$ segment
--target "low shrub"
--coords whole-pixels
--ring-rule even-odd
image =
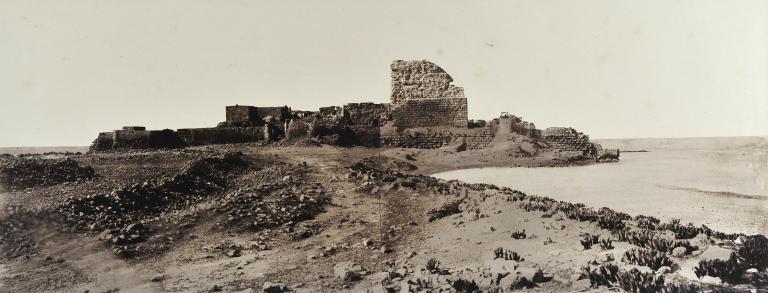
[[[520,262],[524,261],[524,258],[516,252],[500,247],[498,247],[498,248],[494,250],[494,259],[502,258],[506,260],[513,260],[519,262]]]
[[[679,247],[685,247],[688,253],[698,250],[698,246],[692,245],[688,240],[669,240],[658,236],[655,232],[648,230],[637,231],[623,230],[616,230],[611,232],[619,241],[626,242],[644,248],[666,253],[671,253],[674,248]]]
[[[622,261],[624,262],[649,267],[655,271],[664,266],[672,266],[672,260],[663,253],[655,250],[637,249],[630,249],[623,254]]]
[[[751,236],[747,236],[743,242],[742,246],[738,248],[738,254],[744,261],[744,265],[748,268],[755,268],[762,271],[768,268],[768,239],[763,235],[755,235]]]
[[[611,288],[618,287],[628,292],[645,293],[659,292],[674,293],[686,293],[701,292],[701,288],[693,284],[682,284],[666,283],[663,275],[658,276],[653,273],[643,273],[636,269],[625,271],[621,271],[615,264],[605,264],[593,269],[588,266],[582,268],[582,276],[589,278],[592,287],[605,286]]]
[[[527,237],[526,232],[525,234],[525,229],[521,230],[523,231],[517,231],[512,233],[511,237],[518,240],[522,239],[526,239]]]
[[[469,293],[482,292],[479,287],[477,283],[473,280],[469,281],[464,279],[460,279],[449,281],[451,286],[455,291],[456,292],[465,293]]]
[[[691,222],[686,225],[680,224],[680,219],[671,219],[670,223],[666,223],[659,226],[660,229],[672,231],[675,235],[675,239],[689,239],[693,238],[698,235],[702,228],[695,227]]]
[[[425,266],[426,270],[434,274],[438,274],[442,275],[449,274],[448,270],[442,267],[441,263],[436,259],[434,258],[430,258]]]
[[[597,235],[592,235],[588,233],[585,233],[580,241],[581,244],[584,248],[586,250],[590,249],[594,244],[598,244],[599,242],[599,236]]]
[[[651,216],[639,215],[634,218],[634,219],[638,224],[639,228],[651,230],[655,230],[657,226],[660,222],[660,220]]]
[[[609,239],[600,239],[600,246],[602,250],[609,250],[614,248],[612,245],[613,240]]]
[[[739,263],[739,259],[736,253],[732,253],[728,260],[714,259],[706,259],[699,262],[698,266],[693,269],[697,277],[710,276],[719,278],[725,282],[732,284],[737,284],[741,282],[744,269]]]

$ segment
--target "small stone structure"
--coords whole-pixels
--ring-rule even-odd
[[[525,140],[530,149],[520,151],[528,154],[536,152],[535,148],[545,148],[567,157],[618,158],[618,150],[605,150],[589,141],[589,137],[571,128],[557,127],[539,131],[534,124],[503,112],[501,116],[489,121],[468,119],[467,102],[463,88],[454,86],[452,76],[434,63],[424,60],[409,61],[397,60],[391,64],[391,91],[389,103],[351,103],[341,106],[322,107],[317,111],[295,111],[287,106],[259,107],[242,105],[226,106],[225,111],[225,121],[212,128],[190,128],[174,130],[147,130],[139,126],[132,126],[110,132],[100,133],[90,148],[94,151],[133,148],[172,148],[197,145],[235,143],[266,143],[283,139],[292,140],[306,138],[315,139],[324,143],[346,146],[427,148],[439,148],[458,144],[463,149],[483,149],[497,143],[503,144],[508,141]]]

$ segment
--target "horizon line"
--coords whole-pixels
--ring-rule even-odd
[[[617,140],[640,139],[703,139],[726,138],[763,138],[768,139],[768,134],[764,135],[750,135],[728,136],[704,136],[662,137],[634,137],[612,138],[590,138],[590,140]],[[0,149],[21,148],[68,148],[89,147],[89,145],[38,145],[36,146],[0,146]]]

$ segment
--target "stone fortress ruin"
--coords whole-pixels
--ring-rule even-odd
[[[322,107],[317,111],[306,111],[294,110],[287,106],[265,107],[238,105],[226,106],[226,120],[215,127],[171,130],[148,130],[139,126],[128,126],[123,129],[100,133],[91,146],[91,151],[105,151],[123,149],[142,149],[175,148],[213,144],[242,143],[297,142],[309,139],[322,143],[341,146],[392,147],[431,149],[449,147],[459,150],[477,150],[491,148],[505,148],[511,155],[530,156],[546,151],[562,157],[580,157],[611,160],[619,158],[619,150],[604,150],[600,145],[590,142],[588,136],[571,128],[557,127],[540,130],[533,124],[513,115],[504,113],[499,117],[489,121],[468,119],[467,102],[463,89],[452,84],[453,80],[450,75],[434,63],[424,60],[410,61],[396,60],[391,65],[391,94],[389,103],[350,103],[343,106]]]

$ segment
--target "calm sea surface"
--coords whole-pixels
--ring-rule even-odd
[[[597,141],[606,147],[627,150],[645,150],[649,152],[622,152],[620,162],[577,167],[553,168],[482,168],[451,171],[433,175],[445,179],[457,179],[474,183],[488,183],[514,188],[530,194],[543,195],[560,200],[583,203],[598,208],[604,206],[626,212],[632,215],[642,214],[655,216],[663,220],[678,218],[696,224],[705,224],[720,231],[768,234],[768,138],[754,137],[733,138],[640,139],[610,140]]]

